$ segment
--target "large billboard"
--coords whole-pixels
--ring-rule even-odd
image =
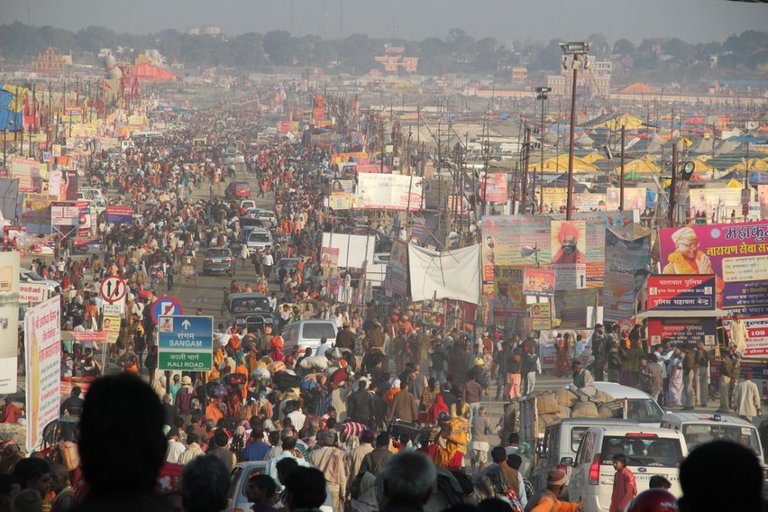
[[[736,213],[736,216],[741,217],[742,201],[742,188],[719,187],[721,188],[689,189],[689,203],[692,216],[700,212],[705,214],[710,221],[723,222],[731,218],[732,211]]]
[[[635,315],[635,303],[645,284],[645,279],[649,273],[650,253],[650,234],[634,238],[630,237],[626,238],[609,229],[605,234],[605,282],[602,292],[603,315],[605,320],[610,321],[627,320]]]
[[[357,189],[358,201],[355,207],[363,209],[404,210],[420,210],[422,206],[422,178],[418,177],[386,174],[380,174],[360,173],[358,177],[358,185]]]
[[[555,273],[555,290],[569,290],[586,288],[586,265],[587,261],[586,248],[586,223],[582,221],[572,221],[552,220],[550,225],[551,231],[551,250],[552,258],[551,263]]]
[[[662,274],[673,275],[712,274],[716,275],[716,290],[718,294],[718,306],[748,316],[768,315],[768,229],[768,220],[759,222],[700,225],[659,229]]]
[[[494,277],[493,265],[508,266],[537,266],[537,264],[548,264],[551,260],[550,219],[545,216],[489,216],[481,218],[482,240],[483,281],[492,281]]]
[[[61,341],[60,298],[54,297],[28,310],[25,317],[24,335],[25,339],[27,435],[26,448],[31,452],[41,444],[44,427],[59,417],[61,374]]]
[[[768,359],[768,316],[759,317],[743,318],[742,321],[747,332],[747,337],[746,348],[744,354],[744,358]],[[723,323],[726,332],[730,332],[730,327],[731,321],[727,318]]]
[[[503,173],[488,173],[486,178],[485,173],[481,173],[480,181],[481,180],[480,196],[485,201],[498,203],[501,202],[505,202],[508,200],[507,179],[507,174]]]

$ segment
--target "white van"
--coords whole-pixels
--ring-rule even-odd
[[[534,490],[542,490],[546,488],[546,481],[549,470],[560,469],[570,475],[577,452],[584,434],[589,428],[595,426],[618,425],[618,426],[636,424],[638,429],[640,424],[622,419],[590,418],[563,418],[546,426],[542,441],[537,447],[538,460],[531,469],[529,478]]]
[[[311,320],[303,320],[285,325],[281,332],[281,336],[284,342],[284,350],[286,354],[297,348],[300,355],[304,354],[306,348],[312,348],[313,352],[320,344],[321,338],[325,337],[329,345],[334,343],[338,331],[335,322],[328,320]]]
[[[573,501],[584,499],[584,512],[609,512],[615,471],[613,467],[613,456],[622,453],[627,457],[627,467],[635,476],[638,493],[648,489],[650,478],[656,475],[664,476],[672,485],[670,492],[678,498],[681,494],[679,479],[679,466],[688,453],[685,441],[681,433],[672,429],[649,427],[636,424],[623,426],[616,425],[591,427],[585,432],[578,450],[568,486],[569,499]]]

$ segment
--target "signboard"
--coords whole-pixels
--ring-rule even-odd
[[[391,292],[402,297],[407,296],[408,290],[408,246],[404,241],[396,239],[392,241],[389,261],[387,267],[388,285]]]
[[[420,210],[422,206],[422,177],[381,174],[363,173],[358,175],[358,203],[355,208],[370,209],[399,210]]]
[[[674,276],[654,275],[648,277],[648,296],[647,309],[659,311],[713,311],[715,307],[715,275],[680,275]]]
[[[341,249],[332,247],[321,247],[321,258],[320,265],[323,267],[338,267],[339,254],[340,250]]]
[[[494,271],[493,308],[494,318],[503,317],[522,317],[527,316],[526,305],[526,301],[522,287],[524,273],[524,269],[520,267],[500,266],[495,266]]]
[[[102,331],[61,331],[61,337],[62,341],[75,341],[80,343],[89,342],[97,342],[101,343],[106,341],[106,333]]]
[[[42,441],[42,433],[45,426],[59,417],[60,401],[61,361],[60,298],[54,297],[28,310],[25,317],[24,335],[25,339],[26,395],[26,412],[27,430],[26,449],[30,452],[38,448]]]
[[[105,343],[116,343],[120,333],[121,324],[122,320],[121,316],[124,308],[120,305],[116,304],[104,303],[102,310],[102,330],[105,335]]]
[[[102,299],[109,303],[116,303],[121,301],[125,298],[127,291],[127,286],[124,280],[118,276],[108,276],[101,282],[100,289],[100,294]]]
[[[19,192],[33,192],[40,191],[43,177],[47,177],[47,164],[39,162],[34,159],[29,159],[18,156],[10,157],[10,177],[19,180]]]
[[[741,319],[747,331],[747,339],[746,348],[744,354],[744,358],[768,359],[768,316],[743,318]],[[723,325],[727,332],[730,332],[730,320],[724,320]]]
[[[178,316],[183,314],[182,304],[176,298],[169,296],[164,296],[159,298],[152,304],[151,315],[155,324],[157,324],[160,316]]]
[[[679,228],[659,229],[662,275],[716,274],[717,306],[747,316],[759,316],[768,314],[768,247],[768,220],[757,222],[687,226]]]
[[[640,188],[624,188],[624,210],[631,210],[635,209],[640,211],[644,211],[646,207],[646,200],[647,194],[645,186]],[[620,199],[621,189],[614,187],[608,187],[606,193],[606,209],[614,210],[618,210],[620,203]]]
[[[632,318],[635,313],[635,303],[644,289],[646,278],[649,274],[650,254],[650,234],[638,237],[626,238],[610,229],[605,232],[605,280],[602,292],[602,302],[604,309],[604,320],[615,322]]]
[[[523,291],[526,295],[546,297],[550,297],[554,295],[555,276],[552,269],[544,268],[526,267],[524,272]]]
[[[48,297],[48,288],[46,284],[36,283],[19,283],[18,288],[19,299],[18,300],[19,304],[37,303],[45,301]]]
[[[210,371],[212,367],[213,343],[213,316],[160,316],[158,326],[158,340],[159,362],[158,369],[162,371]]]
[[[547,330],[551,328],[551,310],[549,302],[541,302],[541,303],[528,304],[529,317],[530,316],[532,320],[532,328],[535,330]]]
[[[51,226],[66,226],[70,227],[79,225],[79,209],[76,203],[70,202],[51,202]]]
[[[354,190],[354,180],[349,179],[349,180],[340,179],[336,179],[331,182],[331,194],[340,193],[352,193]]]
[[[480,180],[481,184],[480,192],[480,196],[484,201],[493,202],[506,202],[508,198],[507,181],[507,174],[503,173],[489,173],[486,178],[485,173],[481,173]]]
[[[552,265],[555,273],[555,290],[569,290],[586,288],[586,223],[582,221],[568,221],[552,220],[551,225],[551,240]]]
[[[712,347],[715,345],[716,333],[716,318],[680,318],[652,318],[648,320],[647,328],[648,336],[651,345],[655,345],[667,340],[674,344],[687,344],[692,345],[701,342],[708,346]]]
[[[3,324],[4,328],[0,329],[0,394],[9,394],[17,392],[17,365],[19,302],[18,296],[20,287],[19,278],[20,256],[19,252],[0,252],[0,316],[6,320],[7,324]]]
[[[587,288],[578,290],[556,291],[554,300],[556,317],[560,320],[560,327],[567,328],[583,328],[589,325],[588,319],[588,315],[593,312],[598,300],[598,290],[594,288]]]
[[[127,206],[110,206],[112,205],[106,207],[105,213],[106,217],[106,222],[112,224],[126,224],[128,225],[133,224],[133,216],[134,212],[133,207]]]

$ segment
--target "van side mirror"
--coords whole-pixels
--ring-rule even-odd
[[[574,465],[574,461],[573,457],[565,457],[561,458],[560,463],[559,465],[563,466],[570,467]]]

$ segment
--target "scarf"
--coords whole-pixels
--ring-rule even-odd
[[[680,252],[674,252],[670,254],[668,258],[669,264],[672,264],[677,274],[699,274],[698,265],[694,262],[703,254],[701,251],[697,251],[694,261],[688,260]]]

